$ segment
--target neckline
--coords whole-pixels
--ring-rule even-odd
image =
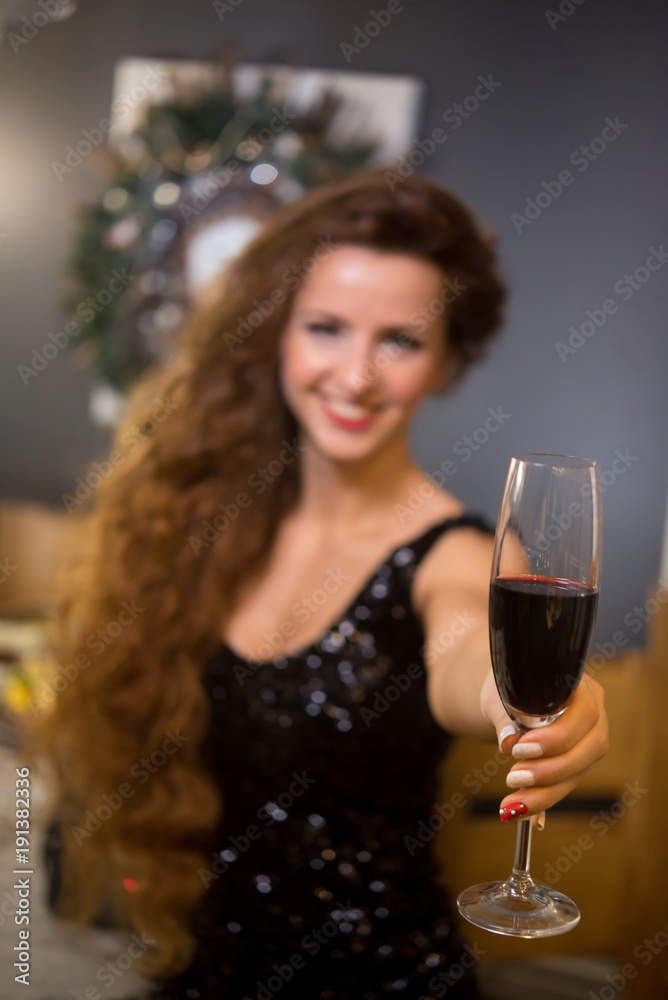
[[[308,643],[290,653],[285,653],[278,652],[276,657],[268,660],[249,660],[226,642],[222,640],[217,648],[228,652],[235,659],[256,669],[262,666],[271,665],[278,659],[289,661],[300,658],[313,649],[334,626],[338,621],[347,616],[351,609],[359,600],[371,583],[381,566],[391,561],[402,548],[409,548],[417,544],[433,531],[449,523],[471,516],[467,510],[458,515],[450,515],[434,523],[418,535],[401,543],[390,551],[378,562],[345,608]]]

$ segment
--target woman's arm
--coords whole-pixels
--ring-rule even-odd
[[[501,807],[519,799],[527,805],[527,815],[538,813],[554,804],[575,788],[590,766],[608,751],[608,729],[600,684],[584,675],[566,712],[553,724],[519,737],[499,698],[492,674],[488,632],[488,594],[493,541],[474,529],[460,529],[445,536],[432,549],[419,568],[414,585],[414,599],[425,628],[425,659],[429,707],[436,721],[451,732],[483,740],[498,740],[503,751],[518,759],[509,772],[508,782],[513,791],[501,802]]]

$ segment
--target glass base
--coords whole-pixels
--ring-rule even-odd
[[[533,884],[520,892],[506,881],[494,881],[473,886],[462,892],[457,899],[458,910],[468,921],[490,932],[526,938],[536,938],[552,936],[570,931],[579,922],[581,914],[575,903],[566,896],[550,888]]]

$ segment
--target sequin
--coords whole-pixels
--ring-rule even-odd
[[[224,806],[219,826],[211,835],[210,853],[228,863],[226,872],[210,882],[192,918],[196,949],[189,968],[162,982],[145,1000],[237,1000],[255,995],[271,981],[279,989],[276,970],[290,966],[291,955],[301,954],[307,961],[290,981],[280,981],[280,1000],[376,1000],[399,991],[408,1000],[434,995],[428,984],[435,968],[452,966],[462,954],[463,944],[455,929],[452,905],[440,882],[430,846],[411,854],[404,843],[430,816],[437,797],[440,765],[453,739],[435,721],[428,707],[425,672],[375,719],[364,714],[387,688],[390,675],[404,673],[408,663],[420,663],[426,637],[411,603],[411,580],[419,562],[451,523],[444,520],[389,556],[368,580],[341,616],[321,633],[321,639],[292,656],[258,664],[244,663],[223,644],[208,661],[201,677],[211,700],[211,725],[202,754],[219,785]],[[469,998],[470,970],[461,981],[448,986],[448,1000]],[[300,942],[323,938],[316,953]],[[473,517],[460,522],[492,530]],[[234,672],[235,662],[243,672],[242,683]]]
[[[264,807],[267,813],[277,821],[281,822],[286,820],[288,814],[281,808],[277,804],[272,802],[267,802]]]

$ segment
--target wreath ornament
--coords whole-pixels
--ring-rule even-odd
[[[81,332],[70,344],[98,382],[91,408],[97,423],[114,424],[121,414],[123,394],[149,365],[169,361],[185,316],[214,275],[234,256],[281,203],[294,199],[310,187],[343,178],[367,165],[378,144],[366,138],[337,142],[329,138],[330,126],[342,99],[330,91],[323,91],[306,109],[283,101],[277,82],[267,75],[252,97],[238,95],[227,72],[211,90],[148,106],[139,125],[111,145],[99,148],[111,171],[112,180],[97,201],[78,209],[76,241],[66,267],[72,284],[61,305],[80,322]]]

